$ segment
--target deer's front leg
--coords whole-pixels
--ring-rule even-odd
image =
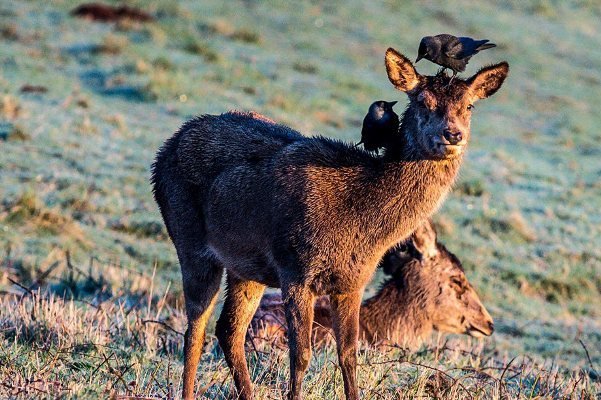
[[[282,291],[288,326],[288,337],[290,352],[290,366],[291,376],[288,397],[291,400],[301,400],[301,394],[302,382],[310,361],[311,355],[311,337],[314,309],[314,297],[312,292],[307,287],[299,286],[284,286]]]
[[[357,346],[359,330],[359,314],[361,301],[363,290],[345,294],[330,295],[332,309],[333,321],[333,326],[336,338],[339,362],[342,371],[346,400],[359,400],[358,389],[356,379],[357,353]]]

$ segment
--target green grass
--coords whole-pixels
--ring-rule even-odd
[[[481,341],[448,337],[461,352],[445,350],[445,339],[435,339],[419,354],[399,361],[375,364],[376,360],[399,360],[401,352],[362,352],[360,378],[364,397],[398,398],[424,394],[436,397],[496,397],[505,386],[516,397],[592,395],[601,390],[597,375],[601,367],[601,193],[599,88],[601,64],[599,20],[601,8],[596,2],[554,1],[511,2],[455,1],[439,5],[417,2],[224,2],[209,0],[201,2],[133,1],[158,17],[155,23],[100,24],[68,16],[77,1],[3,2],[0,6],[0,294],[0,397],[44,395],[32,386],[43,385],[48,393],[76,397],[131,393],[166,397],[179,391],[182,337],[159,324],[139,322],[152,316],[183,332],[182,297],[178,263],[149,190],[149,167],[158,146],[190,116],[236,109],[253,109],[308,134],[322,134],[356,142],[366,108],[376,99],[405,100],[386,79],[382,56],[389,45],[414,58],[420,37],[443,31],[491,39],[500,46],[472,59],[466,74],[474,73],[482,65],[507,59],[512,71],[498,95],[477,104],[472,123],[471,147],[457,187],[436,217],[443,242],[462,259],[468,275],[498,327],[492,338]],[[330,398],[343,389],[331,347],[315,355],[306,384],[307,398]],[[270,354],[248,353],[261,395],[280,399],[286,384],[286,367],[271,372],[268,366],[287,363],[286,352],[275,349]],[[231,382],[215,341],[211,336],[199,378],[212,397],[226,396]],[[416,365],[421,363],[448,373],[466,387],[446,382],[441,372]],[[20,90],[24,84],[45,86],[46,93],[27,93]],[[20,300],[22,290],[11,281],[41,290]],[[435,73],[436,66],[420,62],[417,66],[421,73]],[[66,252],[78,270],[70,272],[65,262]],[[516,358],[503,377],[501,368]],[[34,308],[40,317],[30,320]],[[57,261],[57,266],[40,278]]]

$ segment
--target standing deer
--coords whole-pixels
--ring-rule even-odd
[[[193,398],[195,376],[204,342],[206,324],[216,302],[223,270],[227,271],[227,295],[216,328],[216,334],[241,399],[252,399],[252,386],[244,351],[245,333],[266,286],[281,288],[286,312],[290,353],[290,372],[289,399],[300,399],[302,381],[311,357],[311,332],[315,295],[330,295],[333,322],[346,399],[358,399],[356,376],[359,311],[363,290],[371,278],[379,261],[388,249],[406,238],[439,207],[455,181],[469,137],[472,103],[496,93],[509,71],[506,62],[484,68],[467,80],[456,79],[450,84],[448,75],[421,76],[408,59],[393,49],[388,49],[385,59],[389,79],[396,88],[407,93],[410,102],[401,122],[398,142],[381,158],[342,142],[321,137],[306,138],[293,130],[252,114],[231,112],[219,116],[205,115],[187,122],[160,148],[152,169],[153,191],[170,236],[176,248],[181,267],[188,325],[184,345],[183,397]]]
[[[429,220],[415,231],[408,240],[388,251],[380,263],[386,275],[391,276],[383,284],[377,293],[362,304],[359,319],[359,337],[369,343],[391,342],[414,350],[435,330],[442,332],[465,334],[475,337],[490,336],[494,328],[493,320],[482,304],[477,294],[466,278],[460,260],[436,239],[436,230]],[[286,331],[284,307],[280,293],[265,294],[251,323],[251,337],[262,337],[278,343],[284,343]],[[313,343],[318,344],[329,341],[332,325],[332,314],[329,299],[324,296],[317,300],[314,307]]]

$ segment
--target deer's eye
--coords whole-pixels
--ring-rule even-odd
[[[462,281],[458,278],[452,278],[451,281],[453,285],[459,288],[462,288]]]
[[[467,107],[467,110],[471,111],[471,110],[475,109],[474,105],[473,104],[469,104]]]

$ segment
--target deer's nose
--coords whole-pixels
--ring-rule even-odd
[[[450,143],[450,144],[455,145],[460,142],[461,142],[462,138],[462,133],[459,131],[454,132],[448,129],[445,129],[443,133],[444,138]]]

